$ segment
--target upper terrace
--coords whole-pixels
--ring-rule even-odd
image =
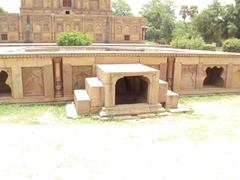
[[[29,57],[33,56],[42,57],[48,56],[52,57],[61,56],[99,56],[103,55],[106,56],[110,55],[111,56],[119,56],[120,53],[122,57],[123,56],[142,56],[146,55],[151,56],[161,56],[166,57],[172,56],[176,57],[191,56],[193,57],[198,56],[219,57],[219,56],[223,57],[227,56],[228,57],[240,57],[240,53],[231,53],[212,51],[189,50],[183,49],[175,49],[168,46],[149,45],[139,44],[94,44],[93,46],[73,47],[62,47],[56,46],[51,43],[39,44],[35,43],[33,44],[0,44],[0,58],[13,57]]]

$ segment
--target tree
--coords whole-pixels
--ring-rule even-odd
[[[223,16],[222,37],[225,39],[231,38],[236,36],[238,28],[237,29],[237,24],[234,23],[236,23],[235,6],[232,4],[228,4],[230,5],[225,5],[223,8]]]
[[[169,43],[171,40],[172,36],[172,32],[174,28],[175,21],[174,10],[174,6],[172,1],[168,0],[163,1],[159,0],[152,0],[148,3],[143,5],[142,10],[141,8],[140,15],[145,19],[146,23],[146,24],[149,28],[148,32],[146,34],[146,39],[152,41],[153,41],[161,43]]]
[[[236,37],[239,38],[240,38],[240,0],[235,0],[235,5],[236,3],[234,15],[235,15],[235,23],[233,24],[235,24],[237,28]]]
[[[5,13],[7,12],[1,7],[0,8],[0,14]]]
[[[214,0],[212,4],[210,5],[205,9],[198,15],[193,18],[193,26],[196,31],[199,32],[206,42],[210,43],[214,42],[218,44],[219,45],[221,44],[221,40],[223,23],[223,8],[218,0]]]
[[[199,34],[193,30],[193,27],[191,22],[187,22],[179,21],[175,23],[175,26],[173,31],[172,32],[172,37],[173,39],[185,36],[186,37],[191,38],[197,36],[199,36]]]
[[[184,5],[185,6],[181,6],[180,13],[180,14],[182,17],[184,21],[185,22],[188,15],[188,6]]]
[[[113,15],[118,16],[133,16],[133,13],[130,11],[132,11],[130,7],[125,0],[116,0],[112,2],[112,7]]]
[[[198,15],[198,7],[196,6],[190,6],[188,10],[188,14],[192,19],[197,13]]]
[[[188,16],[191,18],[193,18],[198,12],[198,7],[196,6],[190,6],[190,7],[186,5],[182,6],[181,5],[180,14],[182,17],[184,21],[185,22]]]

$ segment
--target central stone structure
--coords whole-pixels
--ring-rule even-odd
[[[133,115],[147,113],[152,113],[165,111],[162,105],[172,108],[177,107],[178,99],[178,94],[168,91],[168,87],[166,82],[159,80],[160,71],[141,64],[104,64],[102,65],[96,65],[96,73],[97,77],[86,78],[85,83],[86,90],[74,90],[74,98],[76,109],[79,114],[84,113],[95,113],[100,112],[100,116],[123,115]]]

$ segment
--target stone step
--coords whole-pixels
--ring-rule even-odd
[[[73,103],[69,104],[67,104],[66,107],[66,112],[67,118],[74,119],[78,118],[78,114],[76,110],[75,104]]]
[[[86,90],[91,100],[91,107],[102,107],[104,103],[103,100],[104,87],[102,82],[96,77],[91,77],[93,78],[86,78],[85,83]]]
[[[108,107],[110,108],[104,107],[103,107],[99,114],[102,117],[118,115],[137,115],[141,114],[156,113],[165,112],[165,110],[162,106],[161,104],[154,105],[150,105],[146,103],[140,103],[138,104],[130,104],[118,105],[114,107]]]
[[[160,80],[159,81],[159,103],[164,104],[166,104],[167,98],[168,87],[168,83],[164,81]]]
[[[176,108],[178,107],[179,95],[176,93],[172,91],[168,90],[167,93],[167,99],[165,108],[169,109]]]
[[[89,96],[86,90],[74,90],[74,101],[76,108],[78,114],[83,113],[81,114],[85,114],[90,113],[90,107],[91,101]]]

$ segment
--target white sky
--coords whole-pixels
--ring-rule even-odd
[[[196,5],[200,8],[198,9],[202,9],[212,2],[212,0],[173,0],[176,7],[179,7],[183,5]],[[6,10],[11,13],[15,13],[19,12],[20,2],[20,0],[0,0],[0,7],[2,7]],[[138,15],[139,10],[141,9],[142,5],[150,1],[151,0],[126,0],[127,2],[131,7],[135,15]],[[233,0],[220,0],[221,2],[225,4],[228,3],[232,3],[235,1]]]

